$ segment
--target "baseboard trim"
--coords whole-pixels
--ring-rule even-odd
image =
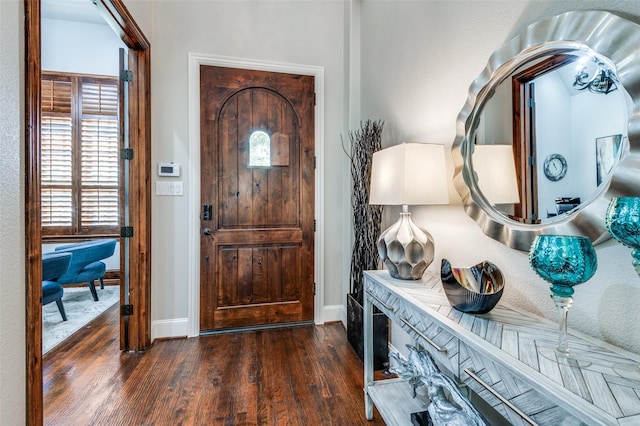
[[[178,319],[160,320],[153,320],[151,326],[151,340],[167,338],[172,338],[189,336],[189,327],[190,323],[188,318],[176,318]],[[346,322],[346,309],[341,305],[330,305],[324,307],[323,311],[324,323],[341,321],[344,325]]]
[[[325,306],[323,311],[324,323],[340,321],[344,323],[343,319],[346,319],[346,311],[343,305],[329,305]]]
[[[151,340],[167,338],[171,338],[184,337],[188,336],[189,326],[189,322],[188,318],[176,318],[178,319],[162,320],[158,320],[152,321],[151,328]]]

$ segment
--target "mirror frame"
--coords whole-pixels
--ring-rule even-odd
[[[470,87],[467,101],[457,118],[457,135],[452,147],[452,155],[454,163],[454,186],[460,195],[467,214],[476,221],[486,235],[518,250],[528,251],[535,237],[540,234],[585,235],[595,244],[608,240],[610,236],[605,226],[606,209],[612,197],[640,196],[640,59],[640,25],[612,13],[603,11],[572,11],[530,24],[518,36],[507,42],[491,56],[485,68]],[[547,223],[537,224],[524,224],[509,218],[494,208],[480,192],[472,167],[472,151],[469,137],[475,133],[484,104],[491,98],[496,87],[523,64],[550,55],[570,52],[596,54],[615,70],[621,85],[631,98],[632,108],[628,124],[628,138],[622,142],[619,159],[610,176],[590,199],[584,201],[577,211]]]

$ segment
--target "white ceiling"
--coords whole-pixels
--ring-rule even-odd
[[[65,20],[98,24],[107,24],[98,11],[94,3],[90,0],[41,0],[41,17],[44,18]]]

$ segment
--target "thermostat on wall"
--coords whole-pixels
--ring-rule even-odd
[[[180,168],[179,164],[171,162],[172,163],[158,163],[158,176],[164,176],[175,177],[180,176]]]

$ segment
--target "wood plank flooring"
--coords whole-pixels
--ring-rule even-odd
[[[117,307],[113,307],[65,342],[45,355],[43,372],[45,425],[342,425],[384,425],[376,410],[372,423],[364,418],[362,363],[346,340],[346,333],[341,324],[288,328],[217,335],[155,342],[149,352],[136,354],[124,353],[119,351]]]

